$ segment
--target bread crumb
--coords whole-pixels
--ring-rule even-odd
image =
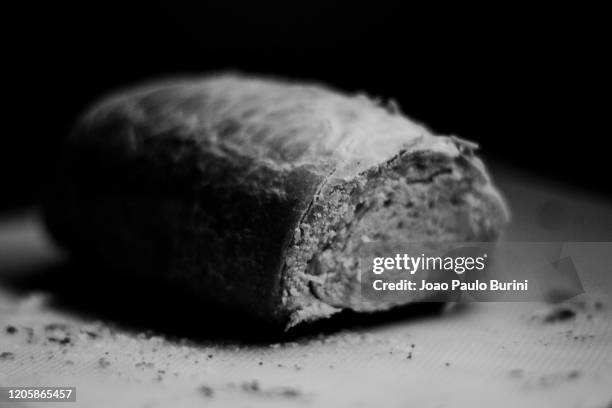
[[[209,398],[213,397],[214,393],[214,391],[212,387],[205,385],[203,385],[199,387],[198,390],[202,395],[208,398]]]
[[[10,360],[14,360],[15,358],[15,357],[14,353],[10,352],[3,352],[1,353],[0,354],[0,361]]]
[[[106,359],[104,358],[100,358],[98,361],[98,365],[102,368],[106,368],[110,366],[111,363]]]

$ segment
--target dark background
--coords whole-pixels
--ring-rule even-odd
[[[365,91],[371,95],[396,98],[405,113],[439,133],[454,134],[480,142],[487,160],[521,167],[535,176],[611,198],[608,116],[610,103],[608,90],[610,35],[604,11],[567,8],[527,9],[497,8],[450,9],[438,4],[433,11],[414,6],[392,6],[375,1],[363,6],[352,3],[319,5],[309,2],[286,2],[282,5],[228,2],[220,3],[114,5],[96,2],[80,6],[23,4],[2,13],[11,26],[4,37],[3,64],[8,70],[3,83],[5,106],[0,144],[0,210],[14,209],[34,204],[47,182],[63,138],[78,114],[107,90],[173,73],[200,73],[231,68],[248,73],[259,73],[324,82],[344,91]]]

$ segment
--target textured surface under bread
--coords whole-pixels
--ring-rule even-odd
[[[441,165],[453,174],[451,185],[459,185],[461,180],[469,180],[467,191],[479,192],[480,201],[470,203],[464,200],[463,212],[481,206],[489,208],[480,215],[496,234],[507,217],[502,203],[468,144],[455,138],[433,136],[424,128],[362,96],[348,97],[315,86],[303,86],[229,76],[196,80],[184,80],[142,87],[107,99],[89,111],[77,125],[68,145],[57,188],[47,210],[48,222],[56,236],[69,247],[114,268],[139,273],[157,273],[186,283],[199,293],[268,320],[287,325],[326,316],[340,309],[320,299],[307,282],[311,281],[307,268],[326,240],[325,236],[340,224],[309,222],[317,203],[324,203],[322,216],[328,219],[352,212],[359,203],[359,188],[354,188],[341,200],[342,211],[329,207],[339,187],[366,184],[373,169],[388,167],[395,160],[408,163],[403,171],[417,178]],[[308,237],[308,245],[296,238],[296,227],[306,224],[318,233]],[[476,223],[462,232],[478,237]],[[435,211],[448,211],[443,205]]]

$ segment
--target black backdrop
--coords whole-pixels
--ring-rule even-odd
[[[603,11],[570,9],[448,8],[440,5],[428,10],[414,6],[392,6],[381,3],[316,5],[312,2],[286,2],[281,5],[228,2],[218,3],[114,5],[101,1],[79,6],[38,5],[27,3],[2,12],[10,25],[4,38],[4,98],[10,107],[4,111],[0,150],[0,210],[33,204],[46,184],[61,143],[76,115],[103,93],[120,86],[174,73],[199,73],[231,68],[250,73],[260,73],[320,81],[345,91],[365,91],[371,95],[396,98],[405,113],[440,133],[451,133],[480,142],[487,158],[525,168],[529,174],[612,197],[606,144],[610,136],[606,120],[609,107],[607,87],[608,75],[609,32]]]

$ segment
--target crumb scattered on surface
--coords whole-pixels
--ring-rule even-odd
[[[561,303],[548,305],[546,308],[536,311],[531,317],[531,319],[545,323],[558,323],[572,321],[582,316],[589,320],[591,320],[604,309],[604,305],[602,301],[598,300],[582,299],[574,299]]]
[[[239,386],[240,389],[245,392],[250,393],[257,395],[269,397],[282,397],[291,398],[300,397],[304,394],[300,390],[296,388],[283,386],[284,387],[277,387],[263,388],[257,380],[248,381],[242,382]],[[234,386],[231,383],[230,386]]]
[[[106,368],[110,366],[112,364],[105,358],[103,357],[98,360],[98,365],[102,368]]]
[[[72,343],[71,333],[68,325],[61,323],[52,323],[44,326],[44,329],[47,341],[57,343],[61,345],[67,345]]]
[[[219,393],[227,392],[231,393],[240,392],[248,394],[255,397],[272,398],[285,398],[289,399],[296,398],[302,398],[308,396],[305,393],[297,388],[288,386],[280,386],[264,387],[260,384],[260,380],[256,380],[245,381],[237,383],[231,382],[221,386],[214,387],[210,385],[201,385],[197,390],[200,394],[206,398],[211,398]]]
[[[595,339],[595,335],[593,334],[577,333],[573,330],[569,330],[565,332],[565,337],[572,340],[577,341],[583,342],[587,340]]]
[[[564,306],[560,306],[552,309],[543,317],[543,322],[548,323],[564,321],[576,318],[576,312],[572,309],[568,307]]]
[[[214,389],[209,386],[203,385],[199,387],[198,390],[202,395],[208,398],[213,397],[214,393]]]
[[[575,369],[565,372],[560,372],[543,375],[535,378],[531,378],[526,380],[525,386],[529,388],[538,389],[560,386],[564,384],[569,382],[578,380],[584,376],[584,372],[580,370]],[[522,378],[522,376],[519,376],[515,378]]]
[[[91,338],[94,339],[98,338],[99,334],[92,331],[87,331],[81,331]]]
[[[0,361],[13,360],[14,360],[15,356],[14,353],[10,352],[4,352],[0,353]]]

